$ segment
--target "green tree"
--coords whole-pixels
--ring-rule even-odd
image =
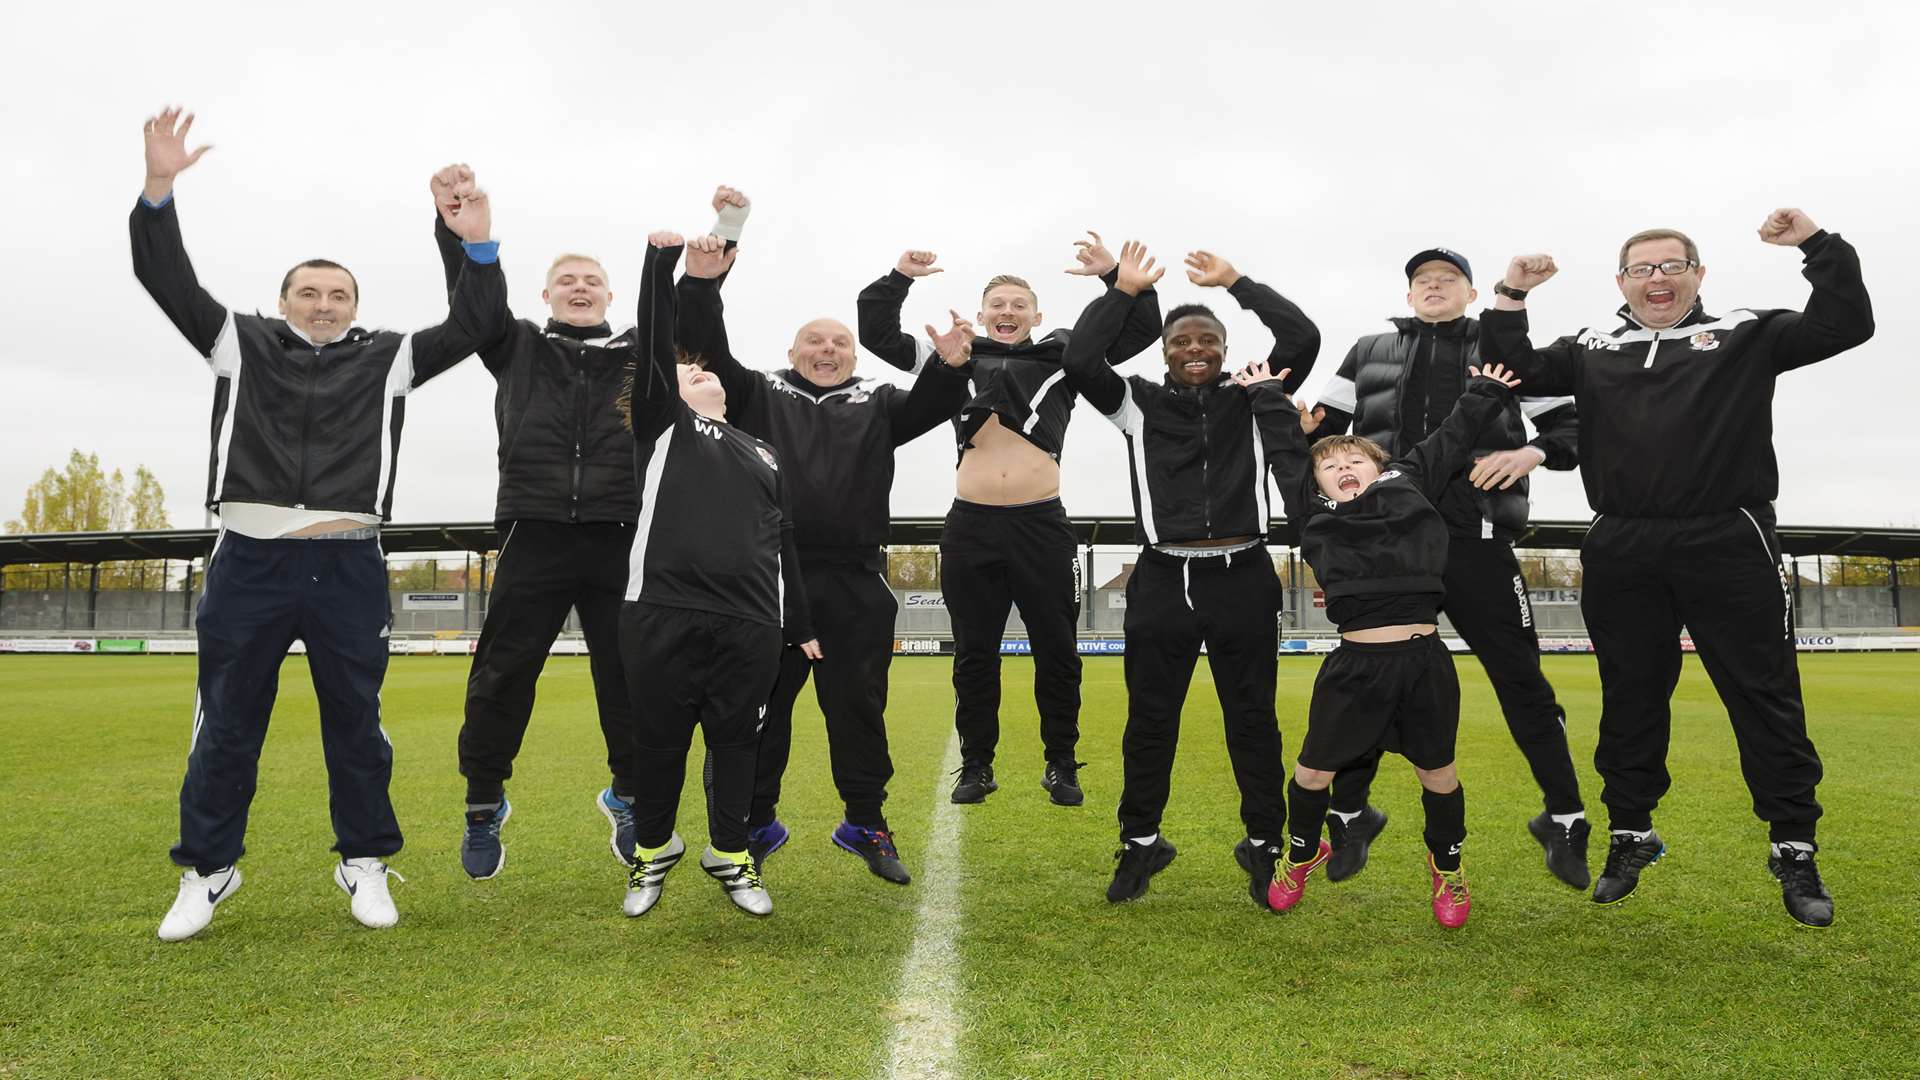
[[[49,468],[27,490],[20,517],[6,522],[6,532],[18,534],[110,531],[169,528],[162,487],[155,475],[144,466],[137,466],[131,491],[121,470],[104,473],[97,455],[73,449],[63,471]],[[99,582],[102,588],[130,588],[160,581],[161,562],[102,563]],[[9,576],[58,574],[64,580],[63,564],[32,564],[8,569]],[[73,569],[75,581],[85,581],[86,567],[76,564]]]

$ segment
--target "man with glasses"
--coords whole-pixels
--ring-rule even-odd
[[[1670,700],[1680,674],[1683,624],[1729,713],[1755,812],[1770,827],[1769,871],[1781,882],[1786,909],[1802,925],[1827,926],[1834,908],[1814,861],[1821,764],[1806,729],[1793,637],[1792,592],[1774,532],[1778,471],[1772,440],[1772,402],[1777,374],[1839,354],[1871,338],[1874,320],[1854,247],[1794,209],[1779,209],[1765,219],[1758,234],[1766,244],[1800,247],[1813,291],[1804,311],[1735,309],[1721,316],[1707,315],[1697,293],[1706,271],[1694,241],[1672,229],[1647,230],[1629,237],[1620,252],[1617,282],[1626,300],[1623,325],[1611,332],[1588,329],[1536,351],[1529,342],[1524,298],[1558,271],[1549,255],[1521,255],[1512,261],[1481,324],[1481,358],[1513,367],[1534,393],[1571,393],[1580,411],[1579,454],[1586,491],[1596,516],[1584,543],[1582,609],[1600,666],[1604,702],[1595,759],[1610,817],[1611,846],[1592,899],[1609,905],[1633,893],[1642,870],[1666,853],[1650,815],[1671,782],[1665,763],[1671,725]]]

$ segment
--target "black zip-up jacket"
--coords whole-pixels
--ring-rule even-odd
[[[1318,438],[1352,431],[1381,445],[1392,458],[1439,427],[1469,380],[1468,366],[1480,366],[1478,323],[1466,316],[1440,325],[1405,317],[1391,319],[1395,332],[1366,336],[1355,343],[1319,397],[1327,415],[1313,434]],[[1528,394],[1514,397],[1494,422],[1483,428],[1473,458],[1531,445],[1545,454],[1544,467],[1556,471],[1572,470],[1577,464],[1578,411],[1572,397]],[[1524,533],[1529,519],[1529,479],[1524,477],[1505,490],[1482,491],[1471,485],[1464,470],[1456,474],[1436,502],[1452,536],[1513,541]],[[1539,434],[1528,441],[1523,418],[1534,422]]]
[[[693,411],[682,399],[676,367],[676,296],[671,275],[683,249],[647,247],[641,284],[636,334],[639,344],[629,397],[633,468],[639,479],[639,514],[629,558],[628,601],[713,613],[779,627],[788,645],[814,639],[781,464],[774,448],[725,421],[711,420]]]
[[[1466,465],[1483,427],[1495,421],[1511,401],[1507,387],[1490,379],[1474,378],[1459,398],[1452,413],[1429,437],[1386,466],[1375,481],[1353,500],[1340,503],[1321,494],[1306,438],[1296,419],[1280,427],[1284,437],[1273,449],[1273,471],[1289,516],[1300,528],[1302,553],[1327,596],[1329,617],[1342,633],[1376,626],[1435,621],[1444,592],[1443,576],[1448,554],[1448,531],[1432,501],[1443,491],[1450,477]]]
[[[792,506],[797,547],[804,566],[827,562],[856,565],[876,573],[884,568],[883,546],[888,542],[891,487],[895,469],[895,450],[952,417],[967,398],[966,376],[937,358],[922,368],[911,390],[858,377],[829,388],[818,387],[790,368],[779,372],[748,370],[733,356],[726,330],[719,280],[683,276],[679,286],[679,342],[690,353],[704,358],[708,370],[718,374],[727,393],[728,416],[741,430],[772,443],[780,454]]]
[[[1169,544],[1246,536],[1266,538],[1270,516],[1266,485],[1268,447],[1283,436],[1278,425],[1299,426],[1288,394],[1309,374],[1321,343],[1318,330],[1299,308],[1270,288],[1243,276],[1229,291],[1273,333],[1276,342],[1267,360],[1273,370],[1294,369],[1284,382],[1274,380],[1243,388],[1224,373],[1213,383],[1196,387],[1175,382],[1169,375],[1159,382],[1116,374],[1103,359],[1130,319],[1133,298],[1113,287],[1084,311],[1066,350],[1064,365],[1070,385],[1126,435],[1137,526],[1144,545]]]
[[[1649,517],[1691,517],[1761,506],[1778,496],[1778,467],[1772,442],[1774,385],[1778,374],[1834,356],[1870,339],[1875,326],[1855,249],[1838,235],[1819,231],[1799,246],[1806,261],[1802,272],[1814,288],[1804,311],[1735,309],[1722,316],[1707,315],[1699,302],[1673,327],[1657,330],[1641,327],[1622,306],[1623,325],[1610,332],[1587,329],[1537,350],[1530,344],[1526,311],[1488,309],[1481,318],[1481,356],[1515,371],[1532,394],[1573,394],[1580,410],[1579,455],[1588,501],[1596,513]]]
[[[625,371],[635,354],[635,331],[631,328],[616,336],[607,324],[581,328],[550,319],[544,327],[503,312],[505,332],[479,349],[480,360],[497,381],[494,412],[498,434],[498,482],[494,517],[497,523],[524,519],[559,523],[634,522],[638,512],[629,435],[616,407]],[[460,269],[460,239],[436,215],[435,236],[450,290]]]
[[[493,242],[469,246],[452,290],[447,322],[411,334],[352,327],[337,340],[315,347],[281,319],[229,312],[201,287],[182,242],[175,201],[171,195],[156,207],[138,199],[129,220],[135,276],[192,346],[205,356],[216,379],[206,502],[211,510],[228,501],[373,515],[389,520],[407,395],[452,366],[501,333],[506,291]]]
[[[1074,393],[1066,385],[1061,365],[1070,336],[1067,330],[1056,330],[1040,340],[1008,345],[986,337],[975,337],[968,373],[969,397],[954,419],[957,458],[973,447],[971,439],[990,416],[998,415],[1004,428],[1026,439],[1057,462],[1063,452],[1064,438],[1074,403]],[[917,374],[939,359],[930,343],[902,332],[899,316],[913,279],[893,269],[861,291],[858,300],[859,343],[894,367]],[[1157,296],[1150,288],[1132,301],[1122,331],[1107,356],[1109,364],[1117,365],[1133,357],[1160,337],[1160,319]],[[1111,271],[1101,279],[1111,286],[1116,275]]]

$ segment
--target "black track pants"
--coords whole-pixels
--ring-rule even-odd
[[[779,628],[716,614],[627,601],[619,618],[621,653],[635,717],[633,771],[629,779],[638,845],[651,848],[665,844],[673,833],[694,726],[700,726],[711,757],[712,776],[709,801],[709,839],[716,851],[745,851],[761,723],[780,663],[781,635]]]
[[[1028,634],[1035,670],[1034,691],[1045,758],[1072,759],[1078,739],[1081,667],[1076,641],[1080,602],[1078,553],[1072,529],[1058,498],[1016,507],[987,506],[956,500],[945,521],[941,542],[942,589],[954,633],[955,722],[966,763],[992,763],[999,738],[1000,644],[1012,606],[1017,605]]]
[[[1446,591],[1444,609],[1452,624],[1488,675],[1513,739],[1527,761],[1549,813],[1572,813],[1584,809],[1566,735],[1565,716],[1540,666],[1538,637],[1525,581],[1510,544],[1503,540],[1450,537],[1448,561],[1443,575]],[[1342,772],[1335,781],[1333,809],[1354,813],[1364,806],[1378,763],[1378,757]]]
[[[791,747],[793,707],[810,676],[825,723],[833,778],[849,822],[871,829],[886,829],[882,808],[893,772],[884,718],[898,602],[880,574],[856,565],[803,561],[804,582],[823,659],[812,662],[796,647],[783,649],[778,679],[770,698],[760,749],[750,825],[758,827],[774,820]]]
[[[1275,709],[1275,691],[1281,590],[1264,546],[1229,555],[1183,558],[1144,549],[1127,584],[1125,673],[1129,699],[1123,746],[1124,786],[1118,814],[1123,837],[1139,837],[1158,832],[1168,798],[1182,711],[1201,646],[1205,643],[1225,726],[1226,741],[1236,783],[1241,794],[1241,816],[1250,836],[1276,842],[1284,835],[1287,775]]]
[[[279,670],[293,641],[303,640],[318,703],[336,851],[344,858],[384,857],[401,850],[402,837],[389,796],[393,751],[381,723],[379,694],[387,667],[391,619],[385,562],[377,539],[255,539],[223,531],[210,561],[196,619],[199,672],[192,743],[180,796],[180,840],[170,853],[174,863],[211,871],[241,858],[250,804],[256,788],[259,758],[277,692]]]
[[[1823,766],[1807,733],[1793,635],[1790,585],[1780,561],[1771,506],[1691,518],[1658,519],[1605,516],[1596,519],[1583,545],[1583,614],[1596,651],[1602,683],[1603,707],[1595,758],[1613,828],[1650,829],[1651,813],[1672,781],[1665,765],[1671,726],[1670,700],[1681,668],[1680,628],[1684,625],[1729,715],[1755,814],[1770,825],[1771,839],[1812,841],[1822,809],[1814,794]]]
[[[512,773],[534,706],[536,682],[571,609],[578,609],[588,648],[599,721],[605,743],[609,772],[619,787],[631,771],[632,719],[619,651],[619,619],[627,577],[633,526],[619,522],[570,525],[519,520],[508,525],[496,569],[486,618],[469,673],[464,722],[457,740],[461,773],[468,778],[468,801],[493,802]]]

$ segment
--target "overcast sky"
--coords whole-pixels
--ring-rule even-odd
[[[1869,345],[1782,379],[1775,407],[1783,524],[1920,525],[1920,484],[1913,481],[1920,236],[1915,13],[1898,4],[1610,4],[522,4],[6,5],[0,16],[0,74],[12,147],[0,163],[0,303],[5,303],[0,519],[17,516],[26,486],[77,447],[112,467],[154,469],[176,526],[201,524],[212,378],[132,278],[125,221],[143,180],[140,123],[165,102],[197,112],[193,137],[217,147],[178,182],[179,215],[202,282],[230,308],[271,312],[285,267],[313,255],[341,260],[359,276],[362,325],[412,330],[445,315],[426,179],[447,161],[470,161],[491,195],[515,313],[543,321],[542,270],[558,250],[597,252],[613,275],[615,322],[630,322],[641,247],[649,229],[704,230],[715,183],[743,188],[756,205],[727,294],[735,352],[752,365],[780,367],[795,327],[822,314],[853,322],[855,294],[910,246],[935,249],[948,271],[916,285],[905,315],[914,327],[955,307],[972,314],[984,279],[1008,271],[1035,282],[1048,326],[1068,326],[1098,287],[1063,273],[1082,229],[1145,240],[1166,264],[1204,246],[1297,301],[1320,326],[1325,344],[1306,391],[1318,390],[1352,342],[1405,310],[1404,259],[1436,243],[1468,254],[1484,301],[1513,253],[1550,251],[1562,272],[1530,301],[1537,341],[1615,320],[1614,254],[1625,234],[1659,224],[1688,230],[1702,247],[1708,308],[1803,306],[1799,253],[1759,243],[1754,230],[1775,206],[1797,206],[1859,247],[1880,328]],[[475,360],[422,389],[409,407],[394,510],[398,521],[486,520],[496,488],[491,378]],[[1066,444],[1063,494],[1070,514],[1130,514],[1120,435],[1082,403]],[[894,513],[940,515],[952,498],[952,447],[938,432],[902,452]],[[1228,315],[1231,366],[1263,356],[1271,341],[1226,295],[1167,275],[1162,304],[1201,299]],[[1590,517],[1577,475],[1536,473],[1536,517]],[[1158,376],[1153,353],[1126,369]],[[863,374],[895,374],[863,353]]]

